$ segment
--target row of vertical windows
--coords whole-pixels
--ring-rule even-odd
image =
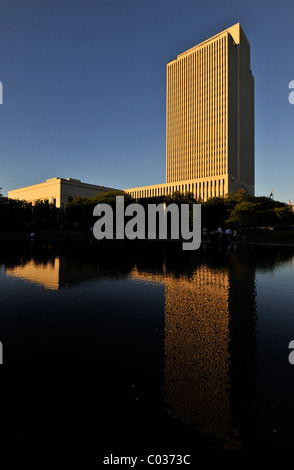
[[[225,160],[220,161],[219,149],[226,153],[226,126],[227,118],[226,111],[227,107],[226,96],[227,73],[226,66],[226,42],[228,37],[224,36],[197,50],[168,65],[167,108],[167,182],[214,176],[225,172]]]
[[[189,183],[174,185],[170,185],[145,189],[132,190],[128,191],[131,196],[135,198],[155,197],[156,196],[170,195],[176,192],[180,192],[184,193],[191,192],[196,199],[206,200],[211,197],[225,196],[225,179],[217,179],[215,180],[198,182],[194,183]]]

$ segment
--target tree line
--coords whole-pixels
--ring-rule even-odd
[[[90,230],[94,223],[93,210],[98,203],[106,203],[112,206],[115,212],[116,196],[124,195],[125,205],[137,202],[147,208],[148,204],[190,204],[201,203],[201,216],[202,226],[211,231],[218,227],[235,229],[244,228],[252,228],[272,226],[289,226],[294,225],[294,213],[288,205],[282,202],[276,201],[269,197],[259,196],[246,196],[240,193],[228,195],[224,197],[215,197],[203,202],[196,200],[193,194],[176,192],[169,195],[138,199],[134,199],[128,194],[119,192],[99,193],[94,198],[77,197],[67,204],[65,209],[59,209],[49,202],[37,201],[34,206],[25,201],[10,199],[2,200],[0,204],[0,218],[1,230],[29,230],[33,231],[39,229],[78,230]]]

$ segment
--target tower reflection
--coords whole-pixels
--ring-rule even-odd
[[[150,283],[159,283],[165,286],[164,313],[161,304],[156,313],[164,319],[164,338],[159,340],[164,348],[164,367],[158,359],[160,354],[154,356],[156,361],[149,361],[150,346],[148,342],[151,336],[146,335],[146,362],[138,361],[138,370],[144,369],[146,383],[150,380],[146,365],[151,368],[158,365],[158,376],[164,377],[165,391],[165,409],[168,415],[190,428],[199,430],[205,434],[218,437],[233,448],[249,448],[253,437],[255,380],[256,368],[255,333],[256,311],[256,283],[255,278],[256,272],[274,270],[277,265],[293,262],[293,253],[275,249],[239,249],[235,251],[191,254],[176,253],[173,246],[169,253],[160,248],[148,250],[148,246],[144,245],[144,251],[140,245],[137,252],[132,247],[128,250],[119,246],[117,251],[80,246],[77,250],[75,245],[55,247],[49,249],[28,251],[27,256],[13,258],[5,263],[7,274],[22,278],[42,280],[41,272],[52,275],[53,267],[55,271],[56,288],[72,287],[89,280],[103,279],[108,276],[115,279],[138,280]],[[120,304],[116,321],[124,325],[123,309],[128,312],[129,306]],[[92,337],[94,349],[101,334],[97,328]],[[134,292],[134,283],[128,281],[123,288],[128,285],[130,297]],[[137,355],[135,348],[130,348],[130,357]],[[130,335],[131,341],[137,333],[135,326]],[[144,300],[143,296],[135,305],[139,307]],[[121,352],[113,348],[114,357]],[[143,333],[140,339],[144,341],[145,337]]]
[[[169,273],[155,275],[134,269],[131,275],[146,280],[160,282],[165,284],[165,354],[166,358],[165,375],[166,399],[167,411],[176,419],[187,424],[196,426],[202,432],[226,439],[231,438],[230,411],[230,379],[229,374],[230,364],[229,341],[229,274],[223,269],[214,269],[204,264],[195,269],[191,275],[177,275]]]

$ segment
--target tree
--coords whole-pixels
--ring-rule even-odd
[[[246,226],[255,227],[263,224],[260,224],[262,217],[259,216],[261,215],[256,209],[256,204],[252,202],[248,201],[242,201],[233,208],[228,219],[226,220],[226,224],[231,225]]]
[[[274,211],[274,213],[275,221],[276,225],[290,225],[294,224],[294,213],[291,208],[290,208],[286,206],[284,207],[275,207],[273,211]]]

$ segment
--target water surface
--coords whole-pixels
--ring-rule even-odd
[[[2,418],[0,449],[49,449],[88,450],[100,455],[114,454],[127,455],[150,452],[195,453],[200,449],[292,449],[294,440],[293,421],[294,366],[288,362],[288,344],[294,338],[293,249],[284,247],[231,247],[221,250],[208,246],[194,252],[183,252],[177,243],[142,243],[50,242],[37,241],[15,244],[3,243],[0,252],[0,340],[3,345],[2,385],[1,390]]]

